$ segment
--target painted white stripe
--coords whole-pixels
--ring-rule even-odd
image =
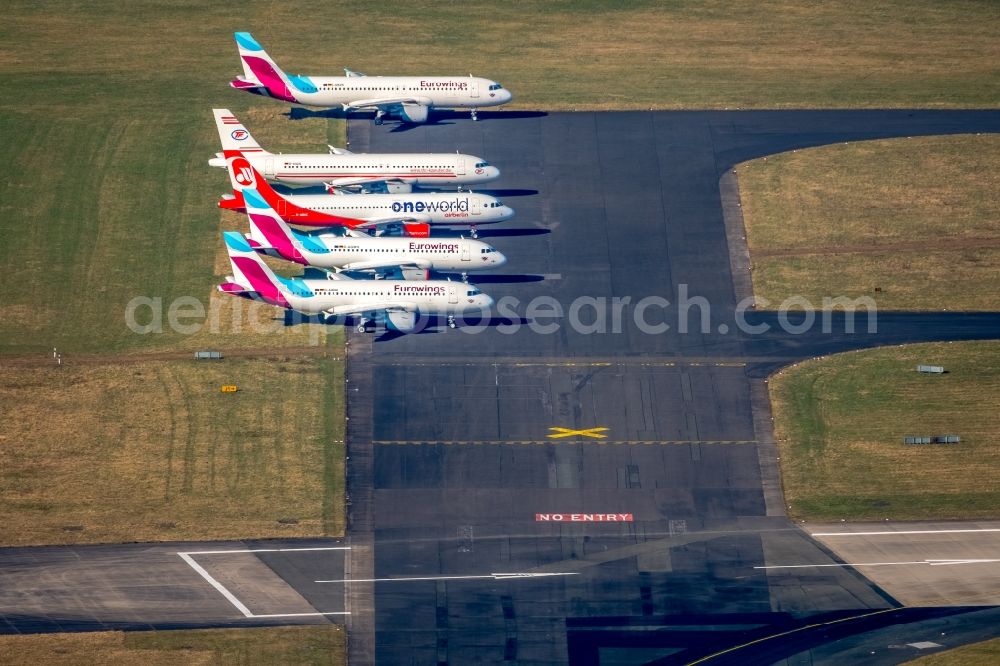
[[[494,573],[486,575],[461,575],[439,576],[357,579],[316,580],[315,583],[344,583],[342,584],[400,581],[459,580],[488,579],[498,580],[516,578],[530,578],[579,575],[575,572],[555,572],[551,573]]]
[[[178,555],[213,587],[219,592],[246,617],[253,617],[253,613],[234,595],[224,586],[215,579],[187,553],[178,553]]]
[[[193,555],[225,554],[234,553],[247,553],[270,552],[294,552],[319,551],[350,550],[350,547],[313,547],[309,548],[291,548],[259,549],[227,550],[201,551],[188,551],[182,554]]]
[[[861,532],[842,532],[820,533],[813,533],[810,535],[816,537],[827,536],[868,536],[891,535],[933,534],[966,533],[983,533],[1000,532],[1000,528],[978,528],[976,529],[954,529],[932,530],[917,530],[883,531]]]
[[[331,616],[350,615],[350,612],[313,612],[309,613],[300,613],[278,614],[255,614],[248,617],[253,618],[272,618],[295,617],[318,616]]]
[[[756,566],[753,568],[762,570],[777,569],[816,568],[833,567],[863,567],[886,566],[909,565],[920,565],[941,566],[969,564],[1000,563],[1000,559],[952,559],[938,560],[888,562],[853,563],[839,564],[812,564]]]
[[[247,618],[269,618],[344,615],[349,615],[349,612],[319,612],[276,614],[254,614],[233,594],[223,585],[213,577],[200,565],[193,559],[192,555],[229,554],[238,554],[268,552],[293,552],[350,550],[350,547],[312,547],[308,548],[245,549],[177,552],[180,557],[207,582],[221,594]]]

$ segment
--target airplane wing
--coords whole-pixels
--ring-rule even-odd
[[[354,228],[368,228],[377,227],[389,224],[400,223],[429,223],[431,220],[430,216],[426,215],[408,213],[399,215],[386,217],[366,219],[360,224],[354,225]]]
[[[360,176],[362,177],[350,177],[338,178],[325,182],[329,188],[343,188],[393,180],[399,181],[396,179],[392,179],[374,176],[368,177]]]
[[[359,314],[370,312],[383,310],[390,311],[405,311],[412,312],[416,311],[416,306],[411,303],[386,300],[388,301],[374,302],[366,304],[357,304],[336,306],[326,311],[327,314],[334,316]]]
[[[427,97],[410,96],[408,97],[382,98],[362,99],[343,104],[344,110],[367,108],[374,108],[407,104],[430,106],[433,102]]]
[[[380,269],[378,268],[415,267],[421,269],[429,269],[431,266],[431,261],[421,259],[419,260],[393,261],[391,260],[374,260],[350,263],[343,266],[340,270],[351,271]]]

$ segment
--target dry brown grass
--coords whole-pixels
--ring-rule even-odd
[[[36,666],[40,664],[57,666],[126,665],[141,663],[147,666],[163,666],[181,663],[195,665],[232,664],[342,664],[346,662],[345,629],[335,625],[317,626],[226,629],[180,630],[152,632],[106,632],[0,636],[0,661],[9,666]]]
[[[926,137],[853,143],[796,151],[754,160],[738,167],[743,208],[754,271],[755,296],[774,305],[793,295],[801,295],[818,304],[824,296],[872,296],[884,309],[937,309],[1000,310],[1000,197],[1000,136],[968,136]],[[959,240],[973,247],[953,249],[941,240]],[[755,256],[755,252],[782,250],[786,256]]]
[[[321,358],[232,359],[221,362],[165,361],[115,365],[91,365],[13,366],[0,368],[0,402],[3,406],[3,424],[0,428],[0,485],[5,489],[0,508],[0,542],[6,545],[180,539],[212,539],[339,534],[343,528],[342,364]],[[220,393],[223,384],[238,384],[238,394]],[[284,518],[297,518],[297,524],[278,524]]]

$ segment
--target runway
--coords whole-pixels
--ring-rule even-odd
[[[1000,114],[915,112],[661,113],[488,114],[479,124],[457,119],[405,130],[353,122],[350,129],[352,151],[466,151],[486,155],[504,174],[489,190],[518,211],[513,221],[479,231],[511,260],[498,275],[471,278],[507,308],[455,332],[432,323],[420,336],[350,337],[349,449],[355,466],[350,470],[351,536],[371,547],[352,552],[352,569],[369,568],[372,578],[480,575],[492,572],[558,573],[547,578],[381,581],[352,589],[372,604],[353,603],[351,658],[389,663],[518,663],[694,661],[722,645],[832,615],[859,646],[888,624],[920,636],[935,618],[908,610],[891,618],[843,619],[898,607],[899,601],[848,566],[774,572],[757,567],[790,560],[839,564],[840,560],[784,517],[763,377],[779,367],[807,357],[855,348],[920,340],[996,337],[1000,331],[998,315],[878,313],[873,329],[862,317],[851,332],[840,314],[803,328],[802,319],[740,309],[748,281],[740,270],[739,221],[719,184],[735,163],[771,152],[837,141],[928,133],[997,131]],[[834,648],[788,638],[768,645],[767,659]],[[660,297],[657,301],[637,317],[636,304]]]
[[[731,167],[740,161],[788,149],[874,137],[1000,131],[1000,113],[974,111],[786,111],[776,112],[481,113],[479,123],[453,116],[407,130],[352,120],[350,149],[359,152],[453,151],[484,155],[504,173],[489,190],[517,210],[517,218],[479,231],[511,260],[499,273],[474,277],[481,288],[508,306],[454,331],[434,324],[415,336],[348,336],[348,539],[249,543],[131,545],[0,550],[0,632],[346,622],[352,663],[691,663],[771,663],[783,659],[825,663],[863,655],[873,663],[900,663],[922,651],[909,643],[957,644],[995,633],[998,611],[980,608],[909,608],[784,516],[764,377],[777,368],[810,356],[857,348],[924,340],[992,338],[1000,335],[997,313],[879,313],[873,329],[863,316],[850,332],[843,314],[811,322],[742,308],[749,282]],[[191,555],[204,574],[178,553],[278,548],[292,551]],[[790,563],[836,566],[779,570],[760,568]]]

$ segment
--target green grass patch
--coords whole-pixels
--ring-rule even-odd
[[[791,296],[803,296],[818,305],[825,296],[872,297],[881,309],[929,310],[933,309],[1000,310],[1000,198],[1000,135],[921,137],[842,144],[778,154],[737,166],[753,269],[755,296],[772,308]]]
[[[787,504],[792,517],[815,520],[996,518],[1000,513],[1000,425],[996,418],[996,396],[1000,394],[1000,342],[969,342],[922,344],[841,354],[808,361],[781,371],[769,380]],[[956,445],[904,445],[903,436],[930,436],[960,434],[962,442]],[[917,364],[944,365],[948,374],[930,375],[914,372]]]
[[[227,359],[220,362],[170,360],[112,364],[12,365],[0,368],[0,399],[5,411],[0,431],[0,487],[5,488],[0,507],[0,542],[4,545],[342,535],[344,528],[343,362],[327,356],[277,357],[256,359]],[[237,393],[221,393],[222,385],[238,385]]]
[[[173,664],[299,664],[334,665],[346,663],[345,628],[335,625],[291,627],[154,631],[142,632],[106,632],[0,636],[0,660],[11,666],[34,666],[38,664],[67,665],[128,665],[139,663],[149,666]]]

